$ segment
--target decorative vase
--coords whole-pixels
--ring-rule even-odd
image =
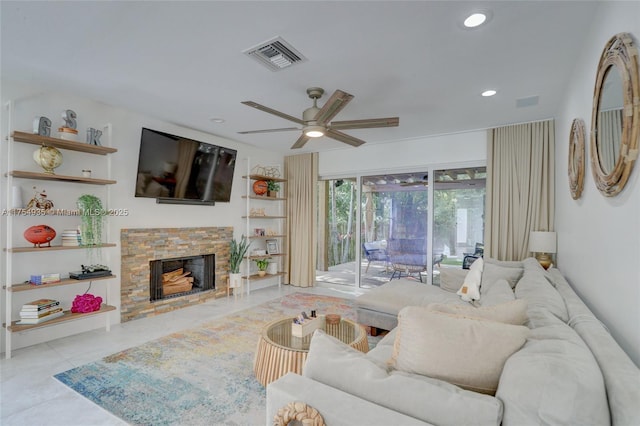
[[[54,174],[54,169],[58,167],[62,164],[63,160],[62,154],[59,150],[54,147],[47,146],[43,145],[33,153],[33,159],[39,166],[43,168],[45,174]]]
[[[242,277],[241,273],[230,273],[229,276],[229,288],[239,288],[241,287],[241,283]]]
[[[278,264],[275,262],[269,262],[267,269],[267,273],[273,275],[277,274],[278,272]]]
[[[67,127],[61,127],[59,128],[58,129],[58,137],[61,139],[73,141],[77,141],[78,131],[75,129]]]

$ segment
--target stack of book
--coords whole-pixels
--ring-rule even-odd
[[[20,320],[17,324],[23,325],[26,324],[38,324],[58,317],[63,315],[63,311],[59,301],[51,299],[39,299],[23,305],[20,314]]]
[[[81,235],[79,229],[65,229],[62,234],[62,246],[81,246]]]

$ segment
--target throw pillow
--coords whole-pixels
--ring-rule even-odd
[[[510,267],[500,266],[493,263],[485,262],[482,274],[481,289],[481,293],[483,293],[489,289],[495,282],[501,279],[506,279],[513,290],[523,274],[525,268]]]
[[[303,375],[316,381],[387,408],[421,420],[430,424],[445,425],[476,424],[500,426],[503,412],[502,403],[496,398],[464,390],[443,381],[418,375],[399,372],[388,372],[386,366],[370,359],[367,355],[352,348],[320,330],[316,330],[312,338],[308,356],[303,369]]]
[[[506,361],[511,355],[523,346],[529,333],[528,327],[500,323],[493,321],[466,318],[448,314],[430,311],[424,307],[409,306],[402,309],[398,316],[399,324],[390,365],[397,370],[424,375],[443,380],[469,390],[494,395],[497,388],[501,372]]]
[[[440,288],[447,291],[454,293],[458,291],[461,287],[469,271],[459,268],[441,267],[439,270]]]
[[[511,301],[516,299],[514,291],[506,279],[500,279],[495,282],[487,289],[481,288],[482,301],[481,306],[491,306]]]
[[[483,265],[484,263],[482,258],[478,258],[471,266],[469,272],[465,278],[463,285],[460,288],[457,293],[463,301],[471,302],[480,299],[480,286],[482,278]]]
[[[458,317],[462,317],[474,319],[481,319],[495,321],[507,324],[518,325],[524,325],[528,319],[527,314],[527,304],[525,300],[521,299],[517,299],[508,302],[490,306],[475,307],[471,305],[455,305],[449,304],[433,303],[427,306],[427,310],[454,315]]]

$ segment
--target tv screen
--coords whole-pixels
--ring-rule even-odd
[[[157,198],[158,202],[189,203],[198,203],[229,202],[231,194],[237,151],[230,149],[154,130],[142,128],[135,196],[140,197]]]

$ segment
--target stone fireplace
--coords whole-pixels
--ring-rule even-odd
[[[208,299],[219,297],[226,294],[229,258],[229,245],[233,235],[233,227],[197,227],[193,228],[159,228],[121,229],[121,321],[125,322],[130,320],[154,315],[200,303]],[[188,291],[179,291],[164,297],[159,297],[151,291],[152,274],[165,273],[185,266],[185,261],[188,269],[193,269],[190,275],[193,279],[193,288]],[[189,259],[204,259],[193,262]],[[167,263],[164,271],[162,263]],[[210,284],[204,283],[209,278]],[[193,273],[201,276],[196,277]]]

